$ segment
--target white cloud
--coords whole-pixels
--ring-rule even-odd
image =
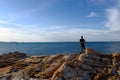
[[[8,22],[1,20],[0,19],[0,24],[6,24]]]
[[[119,38],[120,30],[120,0],[115,0],[114,2],[116,5],[110,8],[106,9],[106,16],[107,20],[105,26],[109,28],[109,30],[107,32],[107,36],[108,40],[115,41],[120,41],[120,36]],[[104,38],[103,37],[103,39],[104,39]]]
[[[109,28],[109,29],[114,31],[115,30],[120,30],[120,9],[119,4],[120,6],[120,1],[118,0],[117,0],[116,4],[117,2],[116,6],[113,7],[106,10],[107,15],[106,13],[107,18],[107,22],[106,22],[105,26]]]
[[[12,20],[5,20],[7,21],[1,20],[0,19],[0,24],[5,24],[6,25],[13,26],[22,27],[27,25],[25,25],[12,22],[9,22]]]
[[[98,15],[94,12],[90,12],[90,14],[86,17],[96,17]]]
[[[40,32],[35,32],[38,30],[30,29],[25,28],[27,29],[23,28],[25,29],[21,28],[6,28],[0,27],[0,38],[1,36],[0,41],[25,41],[25,42],[29,41],[33,42],[31,41],[43,41],[50,40],[45,36],[47,35]]]
[[[24,28],[26,27],[22,28],[6,28],[0,27],[0,41],[18,41],[22,42],[20,41],[24,42],[22,41],[27,42],[48,42],[63,41],[79,41],[79,40],[82,34],[86,40],[87,41],[111,41],[120,40],[119,35],[114,35],[120,33],[119,31],[115,32],[111,32],[106,30],[100,30],[86,29],[76,28],[74,27],[70,28],[66,28],[66,26],[60,26],[62,27],[58,26],[59,27],[55,26],[55,28],[53,27],[49,27],[51,29],[48,29],[48,27],[45,28],[46,27],[42,28]]]

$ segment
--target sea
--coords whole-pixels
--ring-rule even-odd
[[[14,52],[16,51],[26,53],[28,55],[45,55],[60,54],[75,54],[80,52],[80,46],[79,42],[0,42],[0,55],[3,54],[9,53],[10,52]],[[117,52],[115,53],[120,53],[120,42],[86,42],[85,44],[86,48],[91,48],[101,53],[102,55],[102,53],[105,54],[113,53]]]

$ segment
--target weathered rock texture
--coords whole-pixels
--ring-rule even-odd
[[[0,68],[0,80],[120,80],[120,54],[116,53],[110,54],[101,54],[93,50],[88,48],[84,53],[80,54],[67,54],[63,55],[59,54],[48,56],[34,56],[28,57],[8,66]]]
[[[11,53],[11,52],[7,54],[0,55],[0,68],[3,67],[4,67],[14,64],[18,61],[22,59],[27,57],[28,56],[24,53],[19,52],[15,52]]]

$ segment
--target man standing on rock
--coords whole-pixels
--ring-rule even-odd
[[[85,41],[82,35],[80,41],[81,48],[81,52],[83,52],[85,49]]]

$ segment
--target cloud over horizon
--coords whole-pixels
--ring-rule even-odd
[[[114,31],[115,30],[120,30],[120,8],[119,4],[120,6],[120,1],[118,0],[117,3],[117,5],[113,7],[107,9],[106,12],[107,14],[106,15],[108,20],[105,25],[105,26],[109,28],[109,29]]]
[[[111,36],[111,32],[110,32],[106,30],[98,30],[77,28],[72,28],[66,29],[66,27],[65,26],[61,26],[59,29],[59,26],[56,26],[56,29],[55,27],[48,30],[47,28],[31,29],[26,29],[28,28],[24,29],[18,28],[19,29],[4,28],[0,28],[1,31],[2,29],[2,32],[0,32],[0,36],[4,38],[0,39],[3,41],[13,41],[28,42],[34,42],[32,41],[37,42],[68,42],[66,41],[74,42],[79,41],[79,40],[82,34],[85,37],[86,41],[112,41],[114,40],[115,41]],[[6,40],[6,38],[9,38],[9,40]],[[116,40],[118,40],[117,38]]]

